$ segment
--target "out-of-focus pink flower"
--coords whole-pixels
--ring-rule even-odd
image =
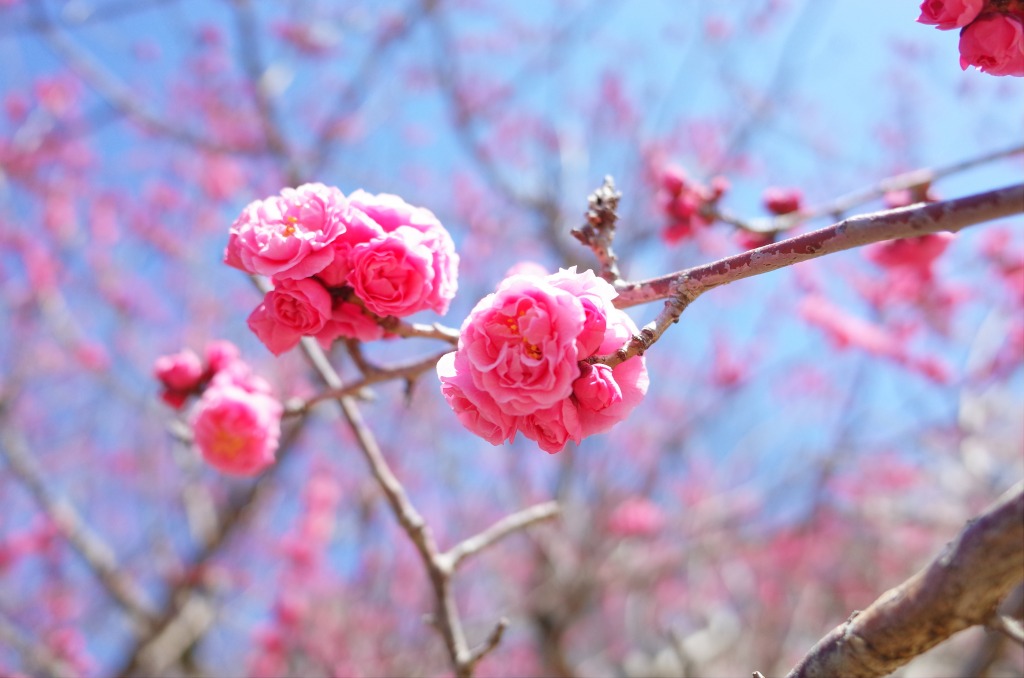
[[[704,227],[712,223],[714,217],[709,215],[715,204],[729,188],[729,182],[723,177],[716,177],[712,180],[710,188],[688,179],[683,169],[673,164],[667,164],[659,169],[657,173],[660,189],[658,196],[661,211],[668,217],[668,224],[662,232],[663,239],[670,244],[689,238],[696,228]]]
[[[738,230],[735,237],[737,243],[745,250],[756,249],[765,245],[772,244],[775,240],[775,235],[772,233],[761,233],[744,230]]]
[[[515,264],[506,272],[504,277],[510,277],[514,275],[522,275],[543,277],[549,274],[549,270],[537,262],[531,261],[522,261]]]
[[[990,13],[981,16],[965,27],[961,33],[959,45],[961,69],[965,70],[970,66],[974,66],[985,73],[997,76],[1024,76],[1024,25],[1019,17],[1010,14]]]
[[[949,30],[966,26],[976,18],[984,7],[985,0],[926,0],[920,4],[921,13],[916,22],[924,24],[933,25],[942,30]]]
[[[518,430],[551,453],[561,450],[567,442],[605,431],[626,416],[647,392],[648,379],[644,360],[637,356],[612,368],[580,362],[595,354],[615,352],[638,330],[626,314],[613,306],[614,288],[588,270],[581,274],[570,268],[545,277],[516,275],[503,281],[496,291],[479,302],[463,325],[458,350],[442,358],[437,367],[445,398],[465,427],[496,445],[513,438]]]
[[[161,397],[169,405],[177,409],[183,406],[189,396],[197,391],[203,378],[204,370],[199,357],[192,351],[187,349],[178,353],[158,357],[154,364],[154,374],[164,387]]]
[[[878,265],[887,268],[907,267],[923,271],[929,271],[935,262],[947,249],[954,236],[950,233],[936,233],[915,237],[876,243],[864,249],[865,256]]]
[[[216,374],[232,363],[238,360],[240,355],[237,347],[232,342],[225,340],[216,340],[208,343],[205,352],[207,367],[211,374]]]
[[[236,194],[245,184],[245,176],[239,162],[233,158],[222,155],[210,155],[202,160],[200,185],[208,197],[214,200],[227,200]]]
[[[279,355],[295,346],[303,336],[314,336],[321,332],[332,317],[332,300],[330,294],[317,279],[307,278],[299,280],[282,280],[266,295],[263,303],[253,311],[248,320],[249,327],[272,353]]]
[[[778,215],[783,215],[798,211],[801,207],[802,199],[802,192],[796,188],[791,188],[769,187],[764,190],[762,197],[762,201],[766,209],[773,214]]]
[[[317,57],[327,55],[337,44],[340,38],[337,32],[326,22],[314,21],[303,23],[281,21],[273,24],[273,30],[276,35],[293,46],[297,50],[308,55]]]
[[[624,537],[644,537],[654,535],[664,527],[665,521],[665,516],[659,507],[645,498],[629,498],[617,506],[609,518],[608,529],[614,534]]]
[[[215,379],[199,401],[193,421],[194,440],[206,462],[223,472],[236,475],[255,475],[273,462],[279,439],[282,408],[278,401],[266,393],[249,391],[232,381]]]
[[[305,184],[295,189],[285,188],[280,195],[250,203],[232,225],[225,255],[225,263],[248,272],[283,279],[298,279],[310,277],[317,274],[333,261],[335,251],[331,246],[345,230],[345,223],[338,217],[338,213],[345,203],[345,198],[338,189],[320,184]]]

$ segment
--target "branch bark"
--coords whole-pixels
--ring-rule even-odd
[[[1024,183],[947,201],[917,205],[852,217],[826,227],[710,263],[640,282],[619,282],[615,287],[620,292],[614,303],[619,309],[668,298],[662,313],[613,354],[590,357],[589,362],[614,366],[634,356],[643,354],[698,296],[713,288],[827,255],[877,242],[919,236],[943,231],[956,232],[974,225],[1024,212]]]
[[[999,602],[1024,578],[1024,482],[1019,482],[983,513],[969,522],[955,539],[926,567],[902,584],[886,592],[865,610],[853,613],[850,618],[817,643],[799,664],[788,674],[788,678],[815,678],[829,676],[843,676],[847,678],[868,678],[886,675],[960,630],[990,621]]]

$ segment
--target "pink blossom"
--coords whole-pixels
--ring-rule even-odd
[[[215,374],[239,359],[239,350],[232,342],[225,340],[216,340],[208,343],[205,352],[205,356],[207,367],[211,374]]]
[[[334,260],[334,250],[331,246],[345,231],[345,223],[337,217],[346,200],[339,190],[319,184],[306,184],[295,189],[285,188],[280,195],[250,203],[232,225],[225,255],[225,263],[251,273],[272,276],[278,279],[300,279],[316,275]]]
[[[801,207],[802,199],[802,192],[796,188],[789,188],[769,187],[764,190],[762,197],[763,204],[768,211],[776,215],[782,215],[798,211]]]
[[[332,300],[330,294],[318,280],[308,278],[299,280],[282,280],[266,295],[263,303],[253,311],[248,320],[249,327],[272,353],[279,355],[295,346],[303,336],[314,336],[321,332],[332,317]]]
[[[560,452],[570,439],[579,442],[583,438],[580,421],[580,412],[571,400],[564,399],[549,407],[518,418],[517,427],[526,437],[536,441],[541,449],[550,454]]]
[[[329,349],[332,343],[340,337],[355,339],[361,341],[370,341],[379,339],[384,335],[384,331],[374,318],[367,316],[361,306],[338,297],[333,302],[330,318],[325,324],[322,330],[316,334],[316,338],[324,349]]]
[[[473,310],[463,325],[458,349],[465,353],[474,385],[487,393],[509,413],[522,416],[550,406],[571,395],[572,383],[580,372],[576,362],[580,357],[576,340],[584,326],[585,314],[582,304],[576,296],[553,286],[545,279],[514,276],[500,283],[496,292],[484,298]]]
[[[504,440],[513,439],[516,431],[515,418],[507,414],[486,392],[479,389],[473,384],[465,354],[460,352],[453,352],[442,356],[437,365],[437,370],[442,386],[442,394],[464,427],[494,445],[500,445]]]
[[[205,461],[219,470],[234,475],[255,475],[273,462],[279,439],[282,408],[278,401],[264,393],[249,391],[234,383],[215,380],[200,399],[193,421],[194,439]]]
[[[422,233],[412,228],[403,226],[384,237],[360,244],[352,250],[352,270],[347,281],[370,311],[381,316],[405,317],[430,306],[434,277],[432,262],[432,253]],[[435,310],[446,308],[446,303]],[[435,297],[433,301],[441,302]]]
[[[936,26],[939,30],[949,30],[966,26],[976,18],[985,4],[985,0],[926,0],[920,4],[921,13],[917,20],[919,23]]]
[[[992,13],[981,16],[962,30],[959,44],[961,69],[965,70],[970,66],[974,66],[985,73],[997,76],[1024,76],[1024,25],[1019,17],[1010,14]]]
[[[199,357],[192,351],[187,349],[178,353],[158,357],[154,364],[154,374],[164,387],[162,397],[171,407],[179,408],[183,405],[189,395],[198,388],[203,377],[204,370]]]
[[[417,310],[429,308],[441,314],[445,313],[457,290],[457,273],[459,259],[450,235],[433,213],[425,208],[412,206],[397,196],[389,194],[374,195],[358,190],[349,196],[350,204],[368,216],[386,233],[399,235],[407,240],[412,229],[418,231],[424,236],[420,242],[431,254],[428,280],[430,288],[427,292],[422,305]]]
[[[622,537],[642,537],[654,535],[664,527],[665,521],[665,515],[658,506],[644,498],[630,498],[618,505],[609,518],[608,525],[609,531]]]
[[[615,352],[638,330],[629,317],[612,305],[615,289],[589,271],[580,274],[571,268],[545,277],[518,274],[503,281],[495,292],[479,302],[463,325],[458,351],[443,358],[437,367],[445,399],[466,428],[496,445],[513,438],[518,430],[552,454],[562,449],[569,439],[579,442],[585,437],[608,430],[636,406],[647,391],[648,379],[643,357],[632,358],[612,368],[584,362],[590,355]]]

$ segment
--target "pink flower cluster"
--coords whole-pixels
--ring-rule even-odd
[[[153,369],[164,388],[163,399],[179,410],[190,396],[200,396],[192,417],[194,441],[205,461],[222,472],[237,475],[253,475],[273,463],[280,435],[281,404],[272,396],[269,383],[253,373],[250,367],[240,359],[237,348],[229,342],[217,341],[207,346],[205,367],[194,352],[188,350],[158,358]]]
[[[276,356],[294,347],[302,336],[315,337],[325,348],[339,336],[370,341],[384,335],[378,322],[381,317],[402,317],[428,309],[444,314],[456,291],[458,258],[450,235],[428,209],[411,206],[395,195],[372,195],[359,190],[346,197],[338,189],[320,184],[305,184],[295,189],[286,188],[278,195],[250,203],[232,225],[224,262],[242,270],[272,278],[274,287],[247,320],[251,329]]]
[[[611,304],[616,294],[612,286],[589,271],[578,274],[574,268],[546,276],[514,275],[505,279],[496,290],[478,303],[463,324],[457,351],[445,355],[436,366],[445,399],[465,427],[494,445],[513,439],[518,431],[551,454],[561,450],[570,438],[577,442],[590,435],[603,432],[627,416],[647,392],[648,376],[643,357],[634,357],[614,367],[586,362],[593,355],[613,353],[638,331],[631,318]]]
[[[920,5],[921,13],[917,22],[936,26],[940,30],[961,29],[959,47],[961,68],[965,70],[971,65],[986,73],[998,76],[1024,76],[1024,4],[1018,0],[996,3],[991,0],[926,0]]]
[[[663,239],[670,244],[678,242],[691,236],[696,228],[700,228],[710,225],[714,220],[713,212],[715,205],[729,188],[727,180],[723,177],[714,177],[709,188],[688,179],[683,169],[671,164],[662,168],[660,175],[659,206],[668,219],[668,224],[662,233]]]
[[[229,341],[213,341],[207,345],[205,353],[205,364],[193,350],[186,349],[178,353],[158,357],[154,363],[154,375],[162,385],[161,399],[175,409],[181,409],[190,397],[200,395],[214,375],[239,360],[239,350]]]

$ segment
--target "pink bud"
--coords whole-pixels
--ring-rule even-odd
[[[800,210],[802,199],[802,194],[800,190],[795,188],[788,188],[768,187],[764,192],[762,197],[763,203],[767,210],[776,215],[782,215],[794,212]]]
[[[203,375],[203,367],[199,358],[193,351],[187,349],[178,353],[158,357],[154,364],[154,373],[156,377],[167,389],[188,392],[197,388]]]
[[[997,76],[1024,76],[1024,25],[1018,17],[1009,14],[991,13],[980,17],[965,27],[961,33],[959,46],[961,67],[964,71],[970,66],[974,66],[985,73]]]

